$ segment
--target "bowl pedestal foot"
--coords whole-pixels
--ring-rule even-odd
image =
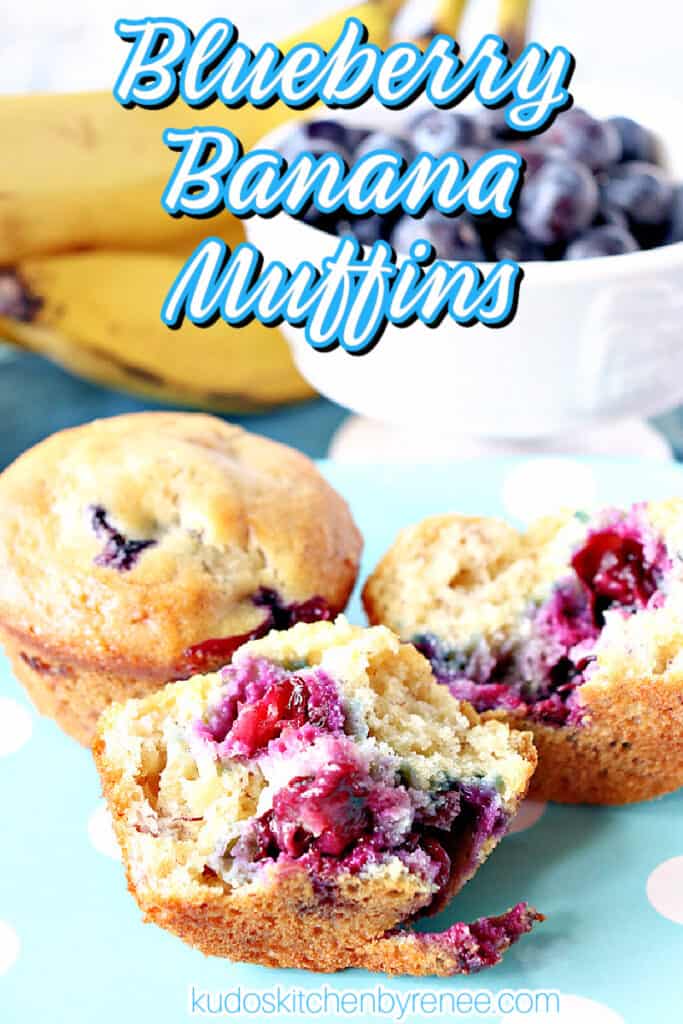
[[[651,458],[666,461],[673,457],[670,445],[661,433],[644,420],[626,418],[559,436],[527,439],[496,439],[447,434],[434,427],[405,427],[388,424],[353,414],[344,421],[335,434],[330,445],[329,457],[336,461],[350,463],[377,462],[425,463],[474,457],[536,454],[629,457]]]

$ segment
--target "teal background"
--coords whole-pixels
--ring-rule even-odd
[[[24,353],[5,347],[0,342],[0,468],[4,467],[22,452],[55,431],[81,424],[92,419],[151,409],[162,409],[168,406],[107,389],[77,378],[37,355]],[[228,418],[250,430],[294,446],[315,459],[327,456],[329,442],[335,430],[347,415],[346,410],[324,399],[320,398],[259,414]]]
[[[161,404],[106,389],[75,377],[39,356],[7,348],[0,343],[0,469],[22,452],[54,431],[81,424],[91,419],[150,409],[168,408]],[[295,447],[316,459],[326,457],[333,434],[349,413],[344,409],[322,397],[302,403],[278,408],[263,414],[228,418],[248,429]],[[683,409],[672,411],[651,421],[667,438],[677,458],[683,458]]]
[[[126,890],[121,865],[96,850],[88,840],[87,823],[99,800],[99,783],[89,754],[64,736],[51,721],[34,717],[34,734],[21,750],[0,759],[0,920],[8,921],[22,938],[18,961],[0,979],[0,1020],[3,1024],[163,1022],[173,1024],[191,1019],[187,1011],[189,985],[211,990],[244,989],[266,990],[274,985],[363,990],[379,983],[404,993],[412,989],[547,988],[595,999],[621,1014],[626,1024],[676,1024],[683,1004],[683,927],[657,914],[646,898],[646,879],[660,862],[683,853],[683,791],[652,803],[623,808],[549,807],[536,825],[507,839],[437,922],[439,926],[500,911],[525,898],[545,913],[548,920],[509,952],[501,966],[472,978],[389,980],[357,971],[330,976],[236,965],[206,958],[152,925],[143,925],[135,903]],[[323,471],[348,499],[366,539],[362,579],[402,526],[426,514],[451,509],[467,513],[503,514],[502,489],[507,475],[522,459],[471,462],[433,467],[353,467],[322,464]],[[590,460],[599,502],[618,503],[683,493],[683,470],[676,465]],[[29,704],[2,661],[0,665],[0,693]],[[303,1021],[307,1018],[238,1015],[219,1019]],[[410,1024],[445,1018],[409,1015]],[[356,596],[349,616],[363,621]],[[470,1016],[462,1019],[492,1022],[499,1018]]]

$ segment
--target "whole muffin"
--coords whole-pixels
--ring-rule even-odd
[[[343,619],[294,627],[242,646],[221,673],[176,683],[148,697],[109,707],[102,715],[93,749],[123,855],[130,890],[146,916],[204,952],[240,961],[330,971],[355,966],[392,973],[427,974],[468,973],[496,963],[507,946],[529,930],[539,915],[522,903],[498,917],[456,924],[441,934],[397,929],[419,914],[438,911],[474,872],[502,837],[525,792],[536,761],[531,737],[496,721],[485,723],[434,681],[427,659],[385,629],[352,627]]]
[[[658,796],[683,786],[683,500],[639,504],[625,511],[610,509],[543,518],[523,534],[500,520],[446,515],[432,517],[403,531],[365,585],[363,599],[370,622],[386,624],[426,653],[438,679],[479,711],[532,731],[540,760],[531,788],[535,796],[558,801],[620,804]]]
[[[58,433],[28,451],[0,475],[0,638],[16,672],[40,711],[54,718],[66,732],[87,745],[99,714],[111,701],[146,694],[167,682],[224,665],[241,642],[294,623],[332,617],[345,607],[357,574],[362,541],[346,504],[304,455],[208,415],[168,412],[119,416]]]

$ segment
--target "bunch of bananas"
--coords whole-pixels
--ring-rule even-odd
[[[0,171],[0,339],[45,355],[75,373],[110,386],[173,402],[232,412],[246,412],[310,396],[311,390],[294,367],[286,343],[277,330],[255,323],[236,329],[221,321],[202,331],[190,324],[170,332],[158,317],[166,290],[207,228],[205,221],[169,218],[159,200],[176,159],[160,140],[169,122],[169,111],[122,110],[108,92],[0,97],[0,132],[4,157]],[[216,123],[222,116],[247,150],[280,122],[298,116],[280,103],[262,111],[248,107],[220,112],[212,106],[201,112],[177,103],[171,120],[177,128]],[[391,24],[404,0],[366,0],[316,24],[279,45],[284,52],[305,38],[329,49],[347,17],[356,16],[367,26],[369,39],[381,47],[389,42]],[[465,0],[439,0],[430,31],[456,32]],[[232,248],[245,238],[241,223],[225,212],[211,222],[211,234],[221,235]]]

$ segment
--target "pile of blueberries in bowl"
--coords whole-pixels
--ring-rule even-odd
[[[400,212],[354,217],[348,214],[322,214],[311,206],[302,216],[306,222],[335,235],[351,234],[366,246],[386,239],[398,253],[407,253],[416,238],[428,239],[441,259],[483,261],[509,259],[518,261],[578,259],[617,255],[683,241],[683,185],[675,183],[662,165],[655,135],[634,120],[621,116],[598,120],[579,107],[561,113],[543,135],[523,140],[508,128],[502,111],[484,111],[477,118],[460,112],[430,109],[415,116],[402,135],[358,129],[327,118],[299,124],[280,146],[288,162],[301,153],[338,153],[349,166],[372,151],[390,149],[402,155],[408,164],[419,151],[438,156],[455,151],[470,165],[491,148],[509,148],[521,154],[527,166],[514,217],[508,219],[474,218],[465,213],[450,218],[431,208],[417,220]]]

